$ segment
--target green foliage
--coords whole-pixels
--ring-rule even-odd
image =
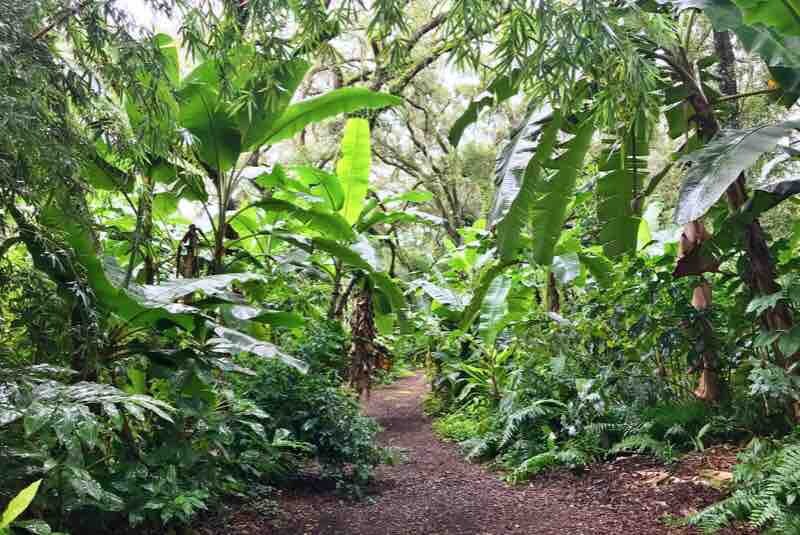
[[[739,462],[734,469],[734,479],[735,489],[731,496],[691,517],[689,522],[709,532],[715,532],[737,521],[746,521],[756,528],[767,533],[792,533],[800,529],[800,512],[796,503],[800,460],[800,448],[791,439],[784,443],[754,439],[747,449],[738,455]]]
[[[0,533],[8,532],[10,526],[28,507],[35,497],[42,480],[37,480],[19,492],[8,504],[0,516]]]

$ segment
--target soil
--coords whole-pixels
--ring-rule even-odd
[[[374,391],[365,405],[366,413],[376,418],[384,429],[379,438],[383,445],[401,450],[403,460],[396,465],[379,467],[369,499],[358,502],[343,500],[320,485],[307,485],[282,493],[279,513],[269,518],[246,508],[229,516],[221,533],[236,535],[268,534],[283,535],[340,534],[365,535],[412,534],[439,535],[462,534],[491,535],[506,534],[567,535],[626,534],[673,534],[696,533],[691,528],[671,526],[663,520],[669,516],[682,517],[722,498],[724,493],[702,482],[697,474],[708,469],[728,473],[736,452],[729,448],[720,448],[689,456],[675,466],[667,468],[649,457],[634,455],[595,465],[578,474],[565,470],[551,471],[526,484],[511,486],[485,467],[465,461],[454,444],[441,441],[432,432],[429,418],[424,415],[421,404],[428,387],[422,373]],[[745,528],[734,528],[720,533],[756,533]]]

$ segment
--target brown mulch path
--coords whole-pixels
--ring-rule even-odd
[[[670,471],[651,459],[641,456],[629,456],[593,466],[581,475],[564,470],[552,471],[527,484],[511,487],[484,467],[464,461],[455,445],[440,441],[432,432],[429,419],[422,413],[421,402],[428,388],[422,373],[375,391],[366,405],[366,412],[377,419],[384,429],[379,438],[383,445],[400,449],[406,459],[395,466],[383,466],[378,469],[371,498],[361,502],[344,501],[328,492],[310,488],[289,491],[281,498],[281,511],[271,520],[245,509],[229,517],[224,533],[234,535],[270,534],[281,535],[321,534],[374,535],[526,534],[547,535],[643,534],[694,533],[690,529],[669,527],[660,520],[665,514],[682,515],[712,503],[722,496],[721,492],[693,480],[692,473],[702,467],[726,471],[735,457],[731,450],[693,456]],[[742,528],[722,533],[752,533]]]

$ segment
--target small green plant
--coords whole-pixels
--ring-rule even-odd
[[[0,516],[0,535],[11,535],[11,526],[16,526],[25,529],[34,533],[45,533],[51,535],[59,535],[58,533],[52,532],[48,524],[41,520],[19,521],[17,520],[28,508],[36,496],[42,481],[41,479],[32,483],[19,492],[10,502],[6,507]]]

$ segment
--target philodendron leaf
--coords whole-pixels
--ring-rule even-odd
[[[684,160],[691,163],[682,185],[674,217],[675,223],[682,224],[701,218],[720,198],[741,173],[755,164],[762,155],[774,149],[779,142],[793,131],[800,128],[800,121],[786,121],[781,123],[746,129],[724,131],[705,146],[687,156]]]
[[[33,500],[37,493],[42,480],[40,479],[31,484],[25,488],[13,498],[3,512],[2,517],[0,517],[0,529],[8,528],[14,520],[20,516],[28,507]]]

